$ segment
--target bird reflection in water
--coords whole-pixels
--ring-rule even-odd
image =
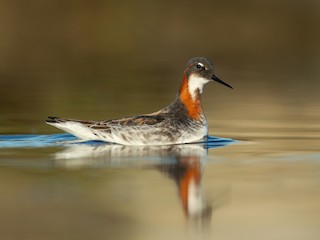
[[[197,219],[210,219],[212,211],[212,206],[205,201],[203,197],[201,187],[201,183],[202,175],[204,167],[204,163],[203,159],[199,156],[176,156],[176,164],[161,164],[157,166],[160,171],[168,176],[176,182],[177,186],[179,195],[183,209],[185,214],[188,218]]]
[[[201,190],[201,181],[205,163],[207,159],[208,148],[213,148],[223,146],[232,143],[232,140],[224,140],[211,142],[211,143],[158,146],[130,146],[103,144],[71,144],[62,151],[55,154],[56,164],[61,167],[69,168],[96,167],[129,166],[141,166],[156,169],[165,175],[174,180],[177,186],[181,204],[186,215],[189,219],[198,220],[210,220],[212,213],[212,204],[205,201]]]

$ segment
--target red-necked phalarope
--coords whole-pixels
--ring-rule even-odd
[[[149,114],[113,120],[93,121],[69,119],[65,119],[56,117],[48,117],[47,123],[72,134],[83,140],[100,140],[112,143],[127,145],[163,145],[187,143],[201,141],[205,140],[208,135],[208,128],[206,119],[200,101],[204,85],[213,80],[218,82],[228,87],[233,88],[215,76],[213,72],[213,64],[209,59],[202,57],[195,57],[188,61],[184,74],[183,80],[177,96],[173,103],[159,111]]]

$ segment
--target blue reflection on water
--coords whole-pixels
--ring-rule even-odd
[[[37,147],[35,148],[42,147],[49,147],[54,146],[61,145],[62,142],[75,140],[78,139],[74,136],[70,134],[61,134],[43,135],[39,135],[28,134],[24,135],[0,135],[0,148],[18,148]]]
[[[0,148],[32,148],[49,147],[62,146],[68,144],[77,144],[96,145],[107,144],[106,142],[100,141],[81,141],[76,137],[70,134],[60,134],[42,135],[26,134],[24,135],[0,135]],[[221,138],[217,137],[209,136],[206,142],[198,143],[204,145],[205,148],[212,148],[225,146],[236,142],[237,141],[227,138]]]

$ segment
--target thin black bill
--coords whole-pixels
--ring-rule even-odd
[[[214,75],[211,77],[211,79],[224,85],[232,89],[234,88],[225,82],[221,80],[217,77]]]

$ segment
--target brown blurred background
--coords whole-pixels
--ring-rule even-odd
[[[106,1],[94,0],[90,1],[76,0],[53,1],[47,0],[0,0],[0,133],[24,133],[55,132],[54,129],[43,124],[43,119],[49,115],[77,118],[106,119],[154,111],[170,102],[176,93],[181,80],[183,67],[191,56],[208,56],[214,60],[216,67],[216,74],[222,79],[234,86],[235,90],[231,91],[216,84],[206,88],[204,103],[210,126],[214,127],[216,132],[229,136],[236,132],[247,132],[256,126],[260,131],[289,127],[294,128],[303,125],[319,131],[320,49],[320,1],[311,0],[205,1]]]

